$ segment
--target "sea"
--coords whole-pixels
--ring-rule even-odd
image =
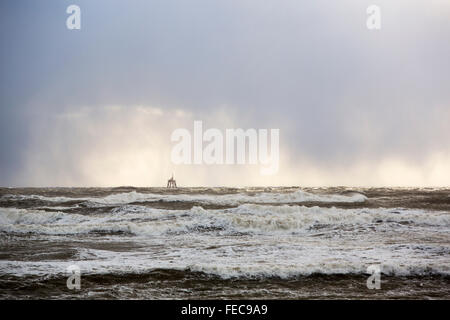
[[[0,188],[0,299],[450,299],[450,188],[355,188],[343,187],[321,188],[284,187],[220,188],[151,188],[118,187],[114,188]]]

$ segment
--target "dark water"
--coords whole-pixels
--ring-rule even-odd
[[[175,189],[121,187],[117,188],[32,188],[22,189],[0,188],[0,299],[46,298],[55,299],[182,299],[186,298],[331,299],[339,298],[360,299],[450,299],[450,189],[428,189],[286,188],[185,188]],[[81,276],[81,290],[67,289],[68,266],[78,266]],[[366,284],[369,265],[380,269],[381,289],[369,290]]]

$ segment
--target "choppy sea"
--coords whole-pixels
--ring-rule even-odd
[[[116,188],[0,188],[0,299],[316,299],[450,299],[450,189],[414,188],[306,188],[290,187],[268,188],[180,188],[176,189],[120,187]],[[68,269],[72,264],[79,268],[81,289],[67,288]],[[379,267],[380,289],[368,289],[369,266]]]

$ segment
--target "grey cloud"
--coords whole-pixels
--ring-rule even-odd
[[[292,0],[278,1],[175,1],[76,1],[82,9],[82,31],[65,30],[65,9],[72,1],[3,1],[1,5],[1,62],[0,149],[0,176],[2,184],[14,184],[30,145],[31,138],[39,132],[45,145],[45,134],[52,125],[52,115],[76,111],[83,106],[126,105],[156,105],[166,109],[183,109],[201,117],[225,105],[232,114],[238,114],[235,127],[280,127],[284,145],[288,146],[292,157],[309,159],[321,166],[346,165],[356,161],[376,161],[388,156],[400,156],[420,165],[428,155],[438,152],[450,152],[448,131],[450,94],[450,21],[448,17],[450,6],[444,1],[377,1],[382,9],[382,30],[370,33],[365,27],[367,1],[313,1],[306,3]]]

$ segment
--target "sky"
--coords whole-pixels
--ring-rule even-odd
[[[343,0],[337,1],[261,0],[131,0],[61,1],[3,0],[0,6],[0,186],[164,186],[173,172],[180,186],[450,186],[450,0]],[[193,129],[194,120],[202,120],[204,128],[280,129],[279,171],[273,175],[260,175],[259,165],[177,165],[171,162],[171,133],[178,128]],[[66,28],[67,8],[72,3],[81,8],[81,30],[70,30]],[[366,8],[374,4],[381,8],[381,30],[368,30]]]

